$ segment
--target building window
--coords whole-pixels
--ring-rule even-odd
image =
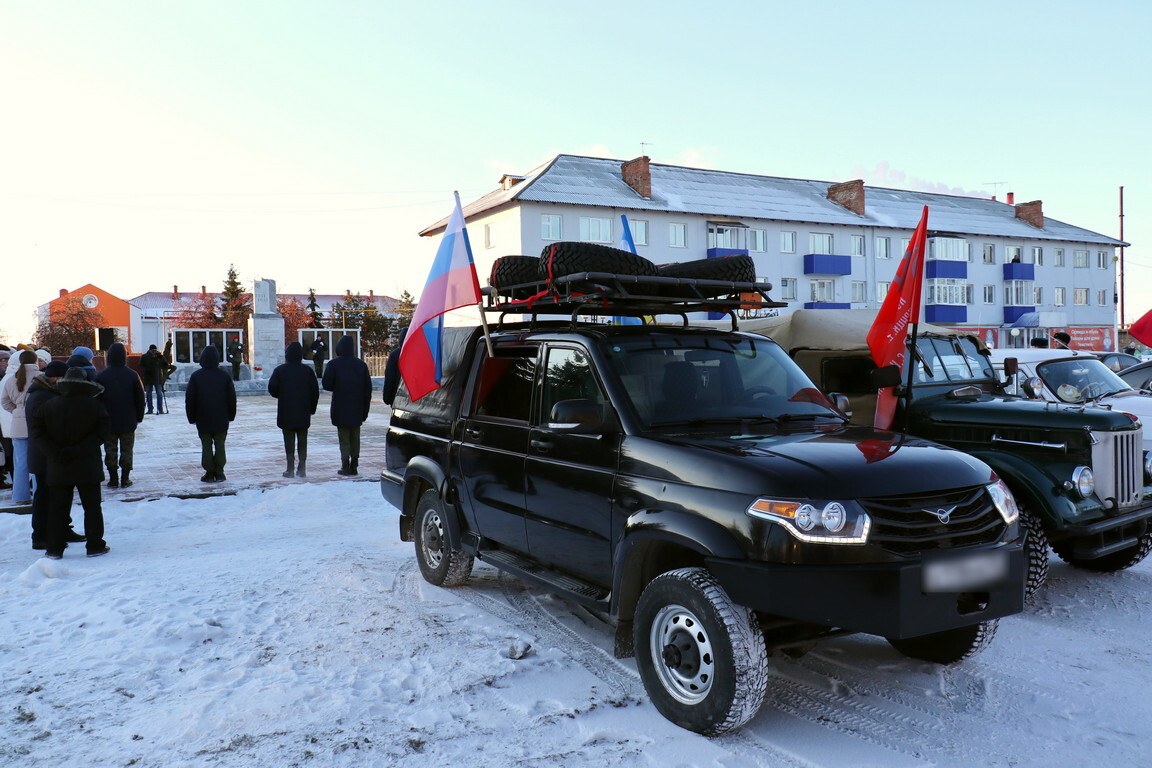
[[[877,237],[875,240],[875,257],[878,259],[887,259],[891,258],[890,245],[890,238],[884,237]]]
[[[1097,291],[1097,306],[1105,306],[1107,303],[1107,289],[1101,289]]]
[[[889,290],[891,282],[887,281],[877,281],[877,301],[883,302]]]
[[[1031,247],[1031,255],[1032,263],[1038,266],[1043,266],[1043,248],[1038,246]]]
[[[1083,306],[1088,305],[1088,288],[1075,288],[1073,301],[1074,305]]]
[[[796,253],[796,233],[792,231],[781,231],[780,248],[781,253]]]
[[[544,240],[557,241],[563,239],[562,232],[562,215],[541,215],[541,238]]]
[[[1086,250],[1074,250],[1073,268],[1087,268],[1088,264],[1089,252]]]
[[[782,278],[780,284],[781,300],[790,300],[795,301],[797,297],[797,282],[796,278]]]
[[[1039,306],[1043,304],[1043,288],[1040,286],[1036,286],[1034,289],[1034,293],[1033,306]]]
[[[996,285],[984,285],[983,290],[983,300],[985,304],[996,304]]]
[[[930,305],[964,305],[969,303],[969,286],[964,280],[951,278],[937,278],[925,280],[926,293],[925,304]]]
[[[1065,267],[1065,254],[1064,249],[1054,249],[1054,267]]]
[[[1022,260],[1021,255],[1022,248],[1018,246],[1005,246],[1005,263],[1021,263]]]
[[[763,229],[750,229],[748,232],[748,247],[751,252],[766,252],[767,248],[767,231]]]
[[[669,224],[669,243],[670,247],[681,248],[687,247],[686,240],[686,224],[680,223]]]
[[[983,246],[983,264],[995,264],[995,244],[985,243]]]
[[[833,254],[833,236],[829,233],[810,233],[810,239],[809,254]]]
[[[866,301],[866,281],[852,281],[851,286],[852,296],[851,301],[855,303],[862,303]]]
[[[579,223],[580,227],[579,239],[586,242],[613,243],[611,220],[610,218],[589,217],[580,217]]]
[[[834,301],[835,295],[835,281],[832,279],[812,279],[810,282],[810,300],[814,302],[829,302]]]
[[[491,228],[491,224],[484,224],[483,233],[484,247],[488,249],[493,247]]]
[[[1097,265],[1099,269],[1109,269],[1111,259],[1106,251],[1097,251]]]
[[[1064,306],[1066,303],[1066,288],[1058,286],[1054,288],[1054,306]]]
[[[865,256],[865,239],[863,235],[851,235],[851,256]]]
[[[1034,287],[1033,281],[1027,280],[1013,280],[1005,282],[1005,306],[1030,306],[1034,293],[1033,289]]]
[[[955,261],[969,261],[968,243],[964,238],[944,237],[936,236],[928,239],[928,251],[926,255],[928,259]]]
[[[900,252],[902,255],[907,253],[911,242],[910,238],[903,238],[901,241],[901,250]]]
[[[747,250],[747,227],[709,223],[707,235],[708,248],[718,248]]]
[[[633,243],[638,246],[642,245],[646,246],[649,245],[649,228],[647,220],[629,220],[628,223],[633,239]]]

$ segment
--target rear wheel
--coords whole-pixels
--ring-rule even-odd
[[[888,642],[901,653],[909,657],[941,664],[952,664],[972,657],[984,650],[991,642],[995,635],[998,624],[996,619],[973,625],[917,637],[898,639],[888,638]]]
[[[703,568],[685,568],[662,574],[647,585],[638,601],[634,623],[634,641],[638,666],[646,689],[656,708],[669,720],[684,728],[711,736],[738,728],[756,714],[764,698],[768,676],[767,653],[763,635],[751,610],[733,603],[713,576]]]
[[[1025,600],[1029,599],[1045,584],[1048,572],[1049,550],[1049,543],[1041,522],[1037,515],[1018,503],[1020,514],[1019,518],[1025,533],[1024,547],[1027,565],[1027,576],[1025,594]]]
[[[1075,555],[1076,538],[1058,542],[1053,544],[1053,549],[1060,558],[1072,566],[1086,570],[1098,572],[1115,572],[1129,568],[1141,562],[1152,550],[1152,531],[1139,536],[1136,544],[1106,556],[1092,559],[1082,558]]]
[[[465,582],[472,571],[474,560],[473,556],[462,551],[451,548],[446,537],[446,514],[439,494],[433,490],[427,490],[420,498],[417,505],[414,524],[414,539],[416,556],[421,573],[425,580],[434,585],[446,587],[456,586]]]

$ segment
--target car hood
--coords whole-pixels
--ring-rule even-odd
[[[770,494],[788,498],[811,498],[822,492],[829,498],[843,499],[876,496],[930,493],[988,483],[993,473],[982,461],[961,452],[919,438],[865,427],[839,427],[827,430],[787,431],[776,434],[734,435],[682,435],[627,437],[622,447],[621,474],[634,474],[705,488],[723,489],[755,496]]]
[[[1128,416],[1105,409],[989,395],[968,399],[956,399],[943,395],[915,400],[909,413],[914,422],[950,426],[973,426],[1014,428],[1118,430],[1131,428],[1132,422]]]

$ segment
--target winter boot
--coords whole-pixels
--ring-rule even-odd
[[[350,459],[350,463],[348,475],[358,475],[358,457],[354,458]]]
[[[287,466],[286,471],[282,473],[282,476],[286,478],[291,478],[295,476],[294,469],[294,463],[293,459],[290,455],[287,459]]]
[[[117,474],[116,469],[112,467],[108,469],[108,473],[110,478],[107,484],[108,488],[120,488],[120,483]]]
[[[133,484],[129,477],[130,470],[125,469],[121,471],[120,487],[125,488],[132,486]]]
[[[347,476],[352,474],[350,467],[350,460],[346,458],[342,458],[342,465],[340,470],[338,470],[338,474],[342,476]]]
[[[295,476],[299,478],[306,478],[305,464],[305,460],[301,458],[296,469]]]

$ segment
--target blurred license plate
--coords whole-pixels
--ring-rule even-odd
[[[1005,551],[998,550],[940,559],[926,560],[922,571],[923,589],[927,592],[951,592],[981,590],[996,586],[1004,580],[1008,571],[1008,557]]]

